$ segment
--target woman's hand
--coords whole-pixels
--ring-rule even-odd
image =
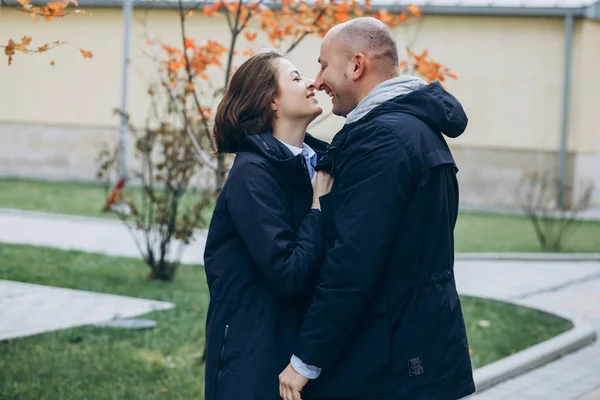
[[[318,171],[314,176],[312,181],[313,191],[313,201],[312,208],[316,208],[320,209],[320,203],[319,198],[329,193],[332,187],[334,179],[330,174],[324,171]]]

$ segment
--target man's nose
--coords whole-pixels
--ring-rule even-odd
[[[313,82],[313,85],[315,89],[320,91],[324,90],[324,83],[322,78],[322,74],[320,71],[317,76]]]

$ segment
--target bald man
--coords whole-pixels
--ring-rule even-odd
[[[285,400],[409,400],[413,399],[452,400],[466,397],[475,391],[464,321],[454,275],[454,230],[458,208],[457,168],[443,135],[454,138],[462,134],[467,127],[467,118],[460,103],[437,82],[429,84],[415,77],[399,75],[397,46],[388,28],[374,18],[358,18],[332,28],[322,41],[319,59],[321,67],[314,86],[330,95],[334,114],[346,117],[346,124],[335,136],[328,151],[319,161],[317,169],[333,174],[334,182],[331,193],[321,198],[321,209],[328,249],[312,302],[304,318],[290,363],[280,375],[280,395]]]

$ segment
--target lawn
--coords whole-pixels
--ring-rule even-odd
[[[542,251],[539,245],[531,223],[526,217],[491,214],[460,212],[455,231],[455,243],[457,252],[538,252]],[[600,221],[581,221],[571,235],[567,236],[564,245],[563,252],[585,253],[600,253]]]
[[[105,328],[85,327],[60,331],[0,343],[0,399],[5,400],[114,400],[119,399],[138,400],[162,399],[177,400],[203,398],[203,367],[200,361],[208,294],[202,266],[186,266],[181,268],[175,281],[171,283],[148,282],[144,279],[146,268],[139,260],[28,246],[0,244],[0,279],[5,279],[124,295],[174,302],[178,306],[173,310],[156,312],[146,316],[158,321],[158,327],[148,331],[122,331]],[[470,344],[473,350],[473,365],[478,367],[499,359],[563,332],[572,326],[569,322],[544,313],[503,303],[467,297],[462,297]]]
[[[98,183],[74,182],[60,182],[3,178],[0,182],[0,208],[11,208],[24,210],[85,216],[101,218],[118,219],[117,213],[102,211],[110,189]],[[185,207],[189,207],[199,200],[194,189],[185,193],[181,204]],[[140,200],[141,192],[140,188],[132,188],[127,190],[131,197],[137,204],[141,204]]]
[[[51,182],[10,179],[0,179],[0,208],[10,208],[110,218],[116,218],[116,214],[101,212],[106,197],[106,190],[100,184],[64,182]],[[525,217],[462,212],[459,216],[456,229],[456,252],[534,252],[541,251],[530,222]],[[600,248],[600,222],[582,222],[574,233],[568,237],[563,252],[598,252]],[[196,195],[190,192],[184,200],[191,203]]]

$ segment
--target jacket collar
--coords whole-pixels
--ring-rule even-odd
[[[290,181],[300,186],[311,186],[304,158],[301,154],[295,155],[282,143],[273,137],[270,131],[266,133],[248,136],[247,143],[243,150],[254,152],[260,154],[271,161]],[[327,149],[327,143],[314,137],[307,133],[304,142],[316,152],[318,158],[322,156]]]

